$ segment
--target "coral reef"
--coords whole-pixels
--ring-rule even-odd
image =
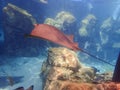
[[[47,24],[52,25],[61,30],[65,30],[65,27],[70,27],[70,25],[71,25],[75,22],[75,18],[71,13],[63,11],[62,11],[58,13],[54,19],[50,18],[47,18],[44,23]]]
[[[96,22],[96,17],[94,15],[90,14],[88,14],[81,22],[81,27],[79,29],[79,35],[82,36],[89,36],[89,33],[92,31],[90,30],[95,28],[93,28]]]
[[[9,2],[7,6],[3,8],[4,20],[3,18],[4,34],[4,39],[5,37],[4,46],[4,50],[3,50],[6,55],[10,55],[25,56],[31,56],[36,55],[34,56],[38,55],[39,49],[37,48],[40,48],[40,41],[38,40],[25,38],[25,34],[26,34],[30,33],[33,28],[34,28],[34,24],[37,23],[36,21],[31,14],[30,14],[25,10],[18,7],[12,4],[11,5]]]

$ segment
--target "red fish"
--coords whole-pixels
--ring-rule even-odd
[[[46,24],[36,24],[34,29],[32,31],[30,35],[27,36],[30,36],[35,37],[47,40],[55,43],[66,47],[75,51],[79,51],[79,50],[85,53],[94,58],[96,58],[96,59],[108,64],[113,66],[115,66],[110,63],[105,61],[107,60],[104,60],[94,55],[93,55],[86,51],[78,47],[78,43],[74,42],[73,39],[73,35],[66,35],[58,29],[56,27]]]
[[[31,36],[41,38],[55,43],[66,47],[75,51],[80,50],[79,46],[78,48],[78,43],[74,42],[73,39],[73,35],[66,35],[62,32],[53,26],[46,24],[36,24],[34,29],[32,31],[30,35]]]

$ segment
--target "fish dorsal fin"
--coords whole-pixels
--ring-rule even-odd
[[[74,36],[72,35],[67,35],[68,39],[72,41],[73,43],[73,40]]]
[[[33,90],[34,85],[33,87],[33,85],[28,88],[25,90]]]

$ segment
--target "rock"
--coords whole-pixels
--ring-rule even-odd
[[[44,85],[43,83],[44,90],[63,90],[65,89],[60,89],[64,85],[63,82],[67,82],[66,81],[78,83],[83,82],[92,82],[93,77],[94,79],[95,72],[93,68],[84,66],[85,65],[82,65],[77,57],[76,53],[73,51],[63,47],[58,47],[60,48],[52,48],[48,50],[48,55],[47,60],[43,63],[41,71],[41,76],[45,77],[43,79]],[[57,87],[58,89],[56,89]]]
[[[120,90],[119,87],[120,85],[113,82],[105,83],[98,84],[86,83],[80,83],[65,81],[53,81],[51,84],[50,82],[48,86],[50,86],[48,88],[50,89],[46,89],[46,88],[43,90]]]
[[[71,50],[65,48],[59,47],[61,48],[53,48],[49,49],[48,53],[49,51],[48,56],[49,57],[48,60],[49,64],[53,65],[54,66],[61,67],[72,68],[76,68],[77,67],[79,63],[79,61],[75,52]],[[80,67],[82,66],[80,65],[78,66]]]
[[[96,90],[120,90],[117,88],[117,84],[113,83],[115,82],[110,82],[108,83],[104,83],[98,84],[94,87],[96,87]]]
[[[64,82],[63,86],[61,90],[96,90],[93,84],[85,83],[80,83],[68,82]]]
[[[5,55],[12,55],[16,56],[14,55],[21,56],[35,56],[39,54],[38,52],[39,52],[40,47],[41,43],[40,45],[40,40],[28,38],[25,38],[25,34],[26,34],[30,33],[33,28],[34,28],[34,24],[37,23],[34,17],[25,10],[18,7],[12,4],[8,3],[8,5],[7,6],[3,8],[4,20],[3,19],[4,31],[4,39],[5,37],[4,46],[4,51]]]
[[[48,88],[50,89],[46,89],[46,88],[43,90],[95,90],[95,88],[93,84],[83,83],[78,83],[66,81],[54,81],[48,84],[51,84],[47,86],[50,86]]]
[[[104,73],[100,74],[96,73],[96,69],[91,67],[88,67],[82,64],[77,57],[77,54],[73,51],[63,47],[59,47],[57,48],[50,48],[48,51],[48,56],[46,62],[45,60],[42,66],[41,73],[41,74],[43,81],[43,90],[119,90],[120,84],[112,82],[112,74],[114,73],[108,72],[109,73]]]

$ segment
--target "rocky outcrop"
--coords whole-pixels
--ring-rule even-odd
[[[117,84],[111,82],[112,77],[112,73],[111,72],[107,73],[100,74],[96,73],[96,69],[92,67],[88,67],[83,65],[79,60],[77,57],[77,54],[73,51],[63,47],[58,47],[60,48],[50,48],[48,51],[48,56],[46,62],[45,60],[42,66],[41,73],[41,74],[43,81],[43,90],[120,90],[118,89],[117,88]]]
[[[25,34],[29,34],[34,27],[34,24],[37,23],[35,18],[25,10],[18,7],[14,5],[9,3],[6,7],[3,8],[4,16],[3,22],[4,30],[4,39],[5,37],[4,46],[4,50],[3,50],[6,55],[9,54],[7,55],[27,56],[35,56],[39,54],[39,49],[41,45],[39,40],[28,38],[25,37]],[[43,42],[42,44],[44,44]]]
[[[44,86],[44,90],[61,90],[63,89],[59,89],[61,88],[65,85],[66,82],[76,82],[74,83],[92,82],[92,80],[93,80],[96,73],[94,69],[95,68],[87,67],[85,66],[80,63],[75,52],[66,48],[61,47],[59,48],[53,48],[49,49],[48,53],[48,57],[46,61],[43,64],[42,68],[41,73],[43,76],[45,81]],[[58,89],[56,89],[57,87]]]

